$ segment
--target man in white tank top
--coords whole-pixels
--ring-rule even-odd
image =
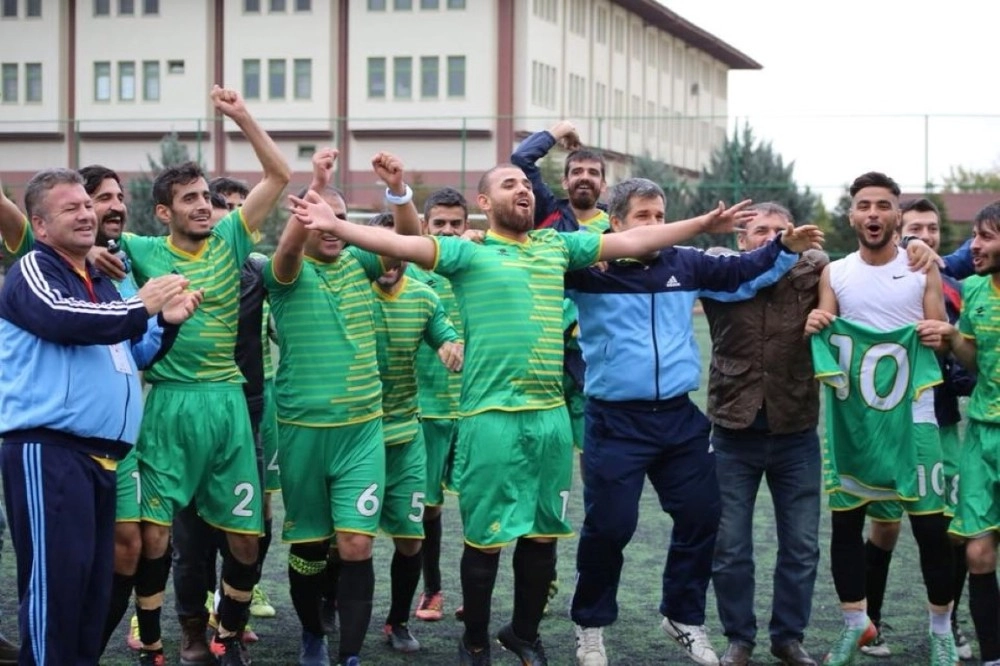
[[[807,318],[806,335],[818,334],[839,316],[878,331],[890,331],[928,319],[946,319],[940,276],[936,265],[925,274],[910,270],[905,251],[898,248],[893,239],[900,223],[899,186],[887,175],[871,171],[857,178],[850,188],[852,202],[848,217],[860,243],[857,251],[828,265],[821,276],[818,307]],[[867,506],[885,499],[899,501],[863,478],[848,479],[830,495],[831,521],[831,569],[846,625],[823,663],[836,666],[852,663],[857,649],[875,639],[878,630],[868,617],[865,590],[866,553],[862,536]],[[919,499],[903,501],[921,554],[922,570],[929,601],[932,666],[952,666],[959,661],[950,625],[952,597],[952,550],[947,536],[948,520],[944,514],[944,500],[937,483],[922,483]],[[933,391],[926,390],[912,403],[912,441],[894,443],[900,447],[915,446],[917,464],[932,475],[940,473],[942,453],[934,414]],[[854,469],[865,469],[865,459],[884,465],[886,447],[874,437],[865,442],[845,442],[838,456],[837,441],[848,433],[839,433],[836,439],[828,429],[828,458],[837,460],[851,444]],[[921,336],[920,342],[929,347],[940,346],[940,335]],[[847,409],[837,401],[827,401],[827,410]],[[900,470],[901,474],[919,474],[919,470]]]

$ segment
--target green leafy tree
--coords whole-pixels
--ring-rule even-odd
[[[814,219],[815,223],[825,232],[824,249],[832,259],[840,258],[857,249],[858,243],[856,233],[849,223],[849,212],[851,204],[851,198],[845,189],[832,212],[827,212],[820,203],[817,208],[823,215]]]
[[[661,186],[666,196],[666,218],[669,222],[686,218],[690,207],[691,191],[687,182],[678,175],[677,171],[664,162],[651,158],[648,153],[634,159],[632,165],[632,176],[650,180]]]
[[[190,160],[189,150],[179,139],[177,133],[171,133],[161,140],[159,161],[148,155],[149,172],[131,179],[128,184],[129,199],[129,213],[128,230],[140,235],[166,235],[167,227],[155,217],[152,190],[153,181],[164,168],[181,164]]]
[[[794,161],[786,164],[780,154],[776,153],[770,142],[758,141],[749,124],[745,124],[712,153],[708,167],[704,168],[691,200],[688,216],[699,215],[715,207],[721,199],[729,205],[749,197],[756,202],[773,201],[786,207],[798,224],[811,221],[818,198],[808,187],[800,188],[793,177]],[[695,243],[703,246],[732,243],[731,237],[721,235],[715,238],[698,238]]]
[[[959,166],[951,168],[948,176],[943,178],[943,192],[1000,192],[1000,169],[996,168],[982,171],[976,171]]]

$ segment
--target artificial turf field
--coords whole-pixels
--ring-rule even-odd
[[[648,486],[642,498],[639,527],[626,553],[618,599],[620,610],[618,622],[605,630],[605,642],[611,664],[694,664],[661,632],[658,608],[663,563],[671,522],[661,511],[654,492]],[[451,615],[461,598],[458,568],[461,551],[461,534],[456,499],[448,497],[443,518],[442,570],[447,618],[437,623],[410,622],[414,634],[421,642],[423,650],[413,655],[394,654],[386,645],[381,628],[389,603],[389,567],[393,544],[386,538],[375,539],[376,592],[373,616],[362,657],[364,664],[456,664],[456,644],[463,627]],[[878,660],[860,656],[857,663],[910,665],[927,663],[927,610],[916,549],[906,522],[892,565],[883,616],[892,629],[885,634],[894,656]],[[296,664],[300,629],[287,592],[287,546],[274,542],[266,562],[263,583],[278,613],[276,618],[251,622],[261,641],[250,648],[254,663],[262,666]],[[776,545],[770,496],[763,483],[755,512],[754,544],[758,572],[757,605],[759,632],[754,664],[772,664],[767,633]],[[575,638],[568,612],[574,571],[575,538],[560,543],[558,564],[560,589],[540,630],[551,665],[575,665]],[[821,525],[821,559],[814,598],[812,621],[804,644],[818,662],[840,629],[841,621],[828,562],[829,518],[824,504]],[[13,553],[8,537],[4,544],[0,573],[0,604],[4,617],[0,626],[8,637],[16,637],[16,589]],[[509,620],[512,609],[512,575],[509,552],[503,553],[493,604],[492,632]],[[169,664],[178,664],[179,629],[171,600],[171,581],[163,614],[163,633]],[[122,623],[101,663],[108,666],[134,664],[135,658],[124,645],[127,618]],[[709,588],[707,624],[711,640],[720,656],[726,645],[715,611],[714,595]],[[582,487],[577,478],[568,508],[573,525],[578,528],[583,518]],[[696,329],[703,359],[706,369],[710,347],[704,317],[697,316]],[[494,645],[494,664],[516,664],[516,658]],[[966,634],[973,636],[966,595],[962,601],[961,617]],[[275,505],[274,525],[281,526],[282,508],[279,495]],[[704,388],[694,398],[701,407],[705,404]],[[332,655],[336,657],[336,635],[330,638]]]

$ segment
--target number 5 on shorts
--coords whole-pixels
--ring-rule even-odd
[[[413,492],[411,498],[411,506],[416,512],[408,514],[409,520],[415,523],[422,523],[425,510],[425,492]]]
[[[374,516],[378,513],[380,506],[380,501],[377,495],[379,488],[379,484],[372,484],[362,492],[356,503],[356,508],[359,514],[366,517],[370,517]]]

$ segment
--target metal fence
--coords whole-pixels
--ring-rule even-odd
[[[793,164],[796,183],[821,195],[828,207],[832,207],[849,181],[866,170],[881,170],[893,176],[907,192],[939,189],[953,167],[984,171],[997,165],[998,151],[993,137],[1000,136],[1000,115],[886,114],[854,115],[761,115],[742,117],[683,116],[669,113],[656,115],[598,116],[575,119],[584,143],[604,151],[610,157],[609,182],[629,174],[629,156],[647,155],[692,175],[698,173],[713,152],[736,129],[749,124],[758,140],[770,143],[786,164]],[[511,126],[516,136],[552,125],[556,117],[517,117],[456,116],[447,117],[313,118],[299,119],[261,118],[262,124],[280,138],[296,173],[308,172],[310,149],[329,143],[340,145],[347,136],[356,148],[361,138],[404,155],[409,171],[422,176],[421,185],[431,189],[445,185],[473,187],[479,174],[497,158],[496,139],[505,135],[499,128]],[[79,119],[75,121],[0,119],[0,138],[8,147],[21,136],[31,143],[17,143],[18,150],[0,150],[0,178],[15,189],[23,185],[24,172],[65,163],[69,154],[77,157],[76,167],[99,160],[129,174],[149,169],[147,156],[159,160],[157,138],[177,130],[191,156],[213,170],[216,122],[210,118],[133,118]],[[737,184],[757,189],[781,186],[779,182],[745,180]],[[229,146],[229,169],[247,153]],[[137,141],[121,141],[127,135],[144,138]]]

